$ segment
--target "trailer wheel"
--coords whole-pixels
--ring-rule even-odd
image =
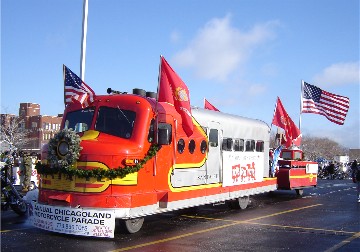
[[[244,196],[246,197],[242,197],[238,198],[239,205],[240,209],[246,209],[247,205],[248,207],[249,200],[249,196]]]
[[[295,189],[296,193],[298,196],[302,196],[303,194],[303,189]]]
[[[230,202],[230,207],[236,209],[246,209],[247,205],[248,207],[249,200],[249,196],[245,196],[243,197],[239,197],[239,198],[235,200]]]
[[[134,233],[138,232],[141,228],[143,224],[144,220],[144,218],[133,218],[135,219],[124,220],[123,224],[126,231],[131,234]]]

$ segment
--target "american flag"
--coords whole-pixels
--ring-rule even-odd
[[[323,90],[313,85],[303,82],[302,95],[302,108],[301,112],[306,113],[313,113],[322,115],[326,117],[330,121],[343,126],[349,107],[349,98],[342,96],[333,94]]]
[[[95,98],[95,94],[93,90],[87,85],[75,74],[67,67],[64,64],[64,92],[65,106],[74,101],[76,101],[80,103],[82,107],[83,108],[87,107],[93,102]]]

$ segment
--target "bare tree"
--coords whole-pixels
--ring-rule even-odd
[[[2,120],[0,126],[0,137],[2,148],[5,146],[12,151],[13,150],[24,148],[31,140],[28,135],[29,135],[28,129],[27,131],[25,128],[24,122],[25,123],[24,119],[15,116],[8,118],[8,121]]]
[[[348,149],[342,146],[336,142],[325,137],[321,138],[317,137],[303,136],[301,146],[303,151],[305,155],[305,158],[309,160],[315,160],[318,158],[324,158],[329,160],[333,160],[334,156],[343,155],[347,155],[348,153]]]
[[[341,156],[349,154],[349,149],[342,146],[336,142],[328,138],[324,137],[315,137],[307,135],[302,135],[301,148],[304,154],[305,159],[314,161],[319,158],[324,158],[328,160],[333,160],[335,156]],[[272,131],[270,135],[270,147],[276,147],[280,144],[277,143],[277,139],[279,132]]]

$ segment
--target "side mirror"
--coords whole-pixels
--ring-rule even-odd
[[[166,128],[159,128],[158,131],[158,144],[161,145],[169,145],[170,143],[169,139],[171,139],[171,135],[169,135],[169,130]]]

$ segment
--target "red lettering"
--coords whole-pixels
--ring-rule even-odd
[[[241,164],[233,165],[232,168],[232,175],[233,183],[235,183],[239,181],[239,177],[240,178],[240,182],[246,182],[255,181],[256,179],[256,175],[255,164],[253,161],[251,164],[247,164],[244,166],[239,165]]]
[[[232,175],[233,183],[237,182],[239,177],[240,177],[240,164],[232,166]]]

